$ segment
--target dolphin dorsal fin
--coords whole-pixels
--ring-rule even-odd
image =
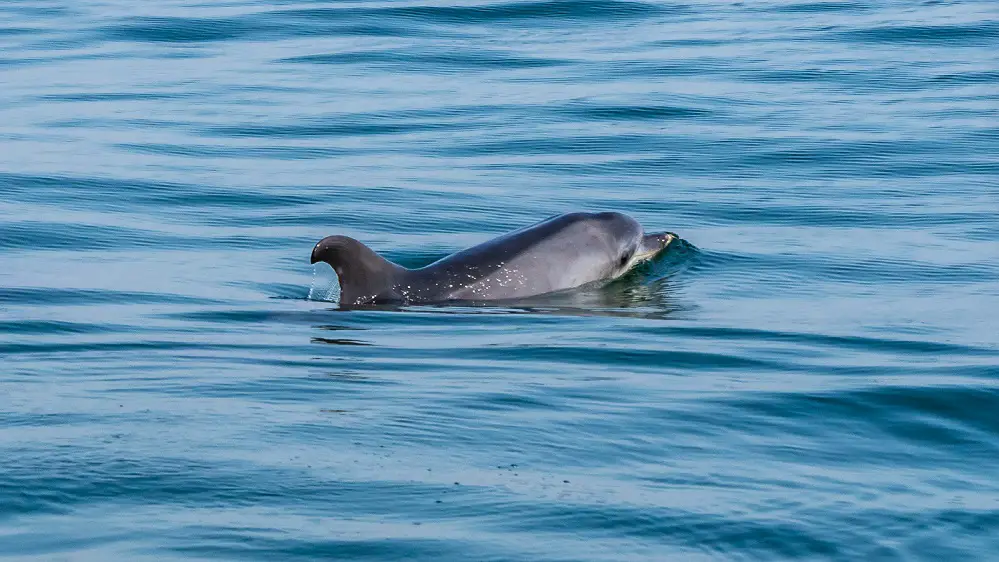
[[[398,298],[394,293],[394,288],[399,278],[407,270],[389,261],[361,242],[350,237],[337,235],[327,237],[319,241],[313,250],[311,260],[313,264],[322,261],[330,265],[336,273],[340,284],[341,293],[340,302],[345,305],[360,304],[382,300],[392,300]]]

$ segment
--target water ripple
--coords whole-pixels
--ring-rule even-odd
[[[999,490],[993,473],[999,446],[999,282],[999,183],[995,49],[999,20],[989,0],[864,3],[851,1],[479,0],[471,2],[260,0],[71,3],[0,1],[0,364],[0,522],[0,557],[47,559],[542,560],[903,559],[984,560],[999,552]],[[405,267],[416,267],[559,212],[617,210],[632,214],[648,231],[675,231],[682,237],[662,255],[612,283],[517,302],[403,306],[340,307],[332,268],[308,263],[310,248],[323,235],[349,234]]]

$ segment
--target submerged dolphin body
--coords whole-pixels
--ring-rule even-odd
[[[573,288],[592,282],[618,278],[638,263],[650,259],[676,239],[676,235],[668,232],[646,235],[638,222],[629,216],[615,212],[588,213],[575,212],[556,216],[448,256],[423,268],[408,269],[388,261],[357,240],[344,236],[329,236],[319,241],[311,253],[311,263],[324,262],[332,266],[338,277],[341,290],[340,305],[357,305],[392,302],[423,303],[517,299]]]

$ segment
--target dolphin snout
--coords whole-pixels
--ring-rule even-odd
[[[656,233],[648,234],[643,237],[640,249],[638,253],[646,259],[650,258],[664,249],[675,240],[679,238],[677,234],[669,232]]]
[[[664,232],[659,235],[660,241],[662,248],[664,248],[680,237],[676,234],[671,232]]]

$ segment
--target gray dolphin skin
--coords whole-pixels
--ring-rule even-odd
[[[361,242],[347,236],[329,236],[319,241],[311,253],[311,263],[325,262],[332,266],[338,277],[341,290],[340,304],[346,306],[385,303],[440,303],[450,301],[477,301],[518,299],[577,287],[592,282],[617,278],[639,263],[655,256],[678,237],[668,232],[646,235],[638,222],[627,215],[615,212],[586,213],[575,212],[557,216],[501,236],[459,252],[419,269],[408,269],[386,260]]]

